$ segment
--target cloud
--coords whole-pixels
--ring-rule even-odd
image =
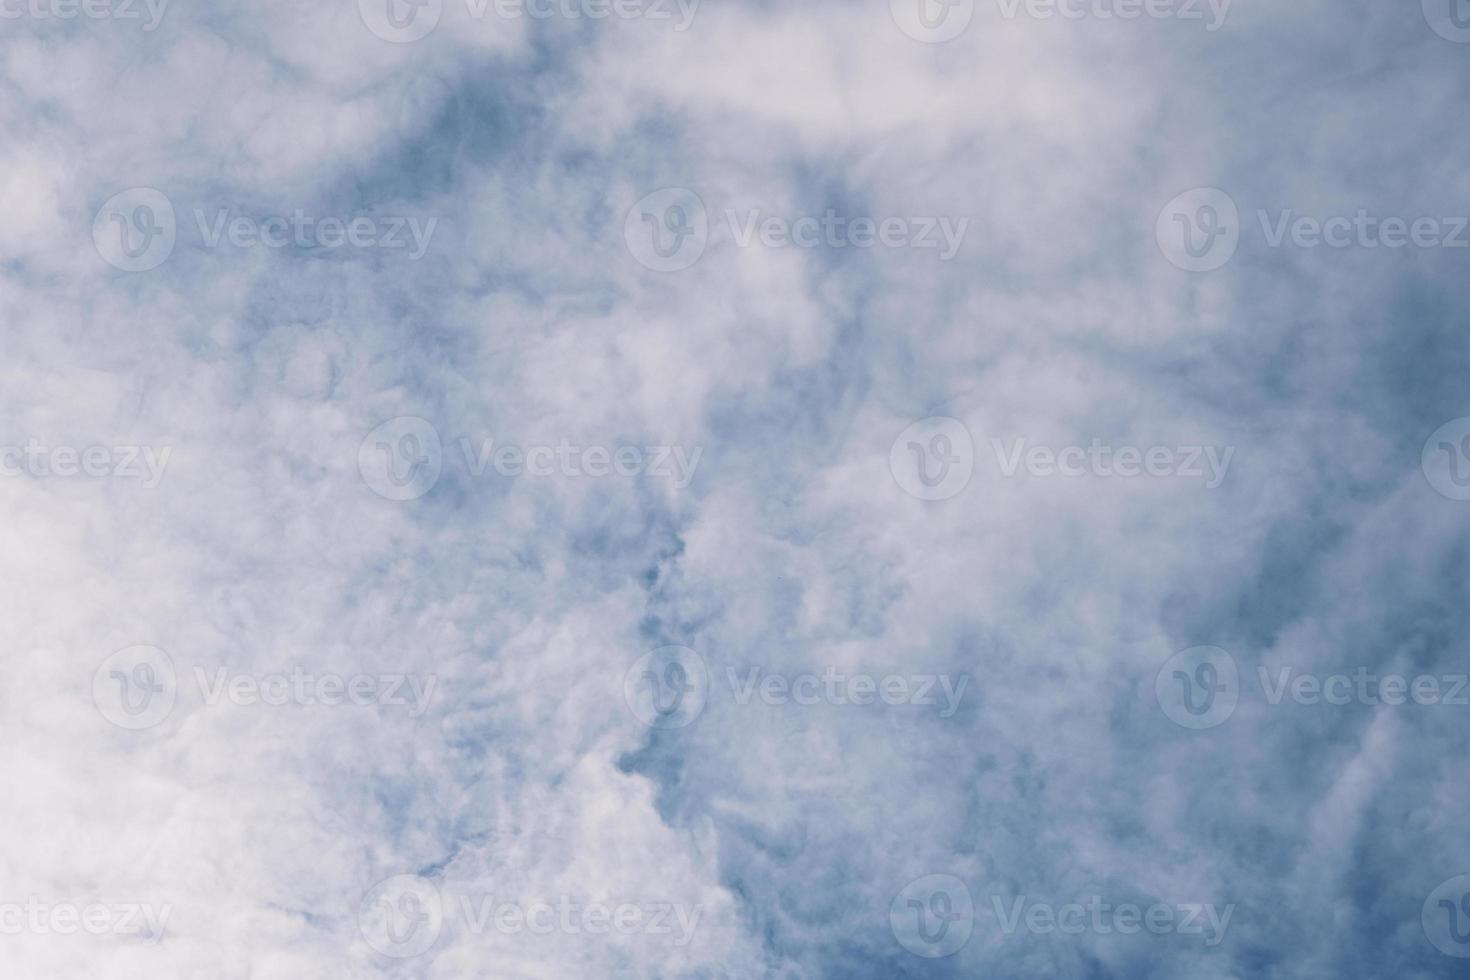
[[[256,977],[1068,977],[1453,976],[1460,945],[1436,888],[1466,871],[1460,706],[1268,697],[1279,674],[1453,679],[1462,672],[1464,536],[1453,421],[1464,417],[1463,254],[1451,245],[1309,244],[1269,231],[1367,214],[1376,222],[1470,215],[1455,112],[1465,53],[1411,6],[1231,5],[1218,31],[1180,14],[1107,18],[1125,3],[1063,4],[1076,17],[977,2],[962,33],[936,44],[890,3],[573,5],[363,4],[165,7],[155,30],[124,18],[9,18],[0,78],[0,367],[3,638],[13,683],[0,686],[0,762],[17,790],[0,803],[3,958],[16,976],[190,977],[229,968]],[[1192,647],[1220,648],[1236,669],[1229,711],[1199,701],[1218,674],[1159,671]],[[1239,219],[1224,257],[1206,212],[1165,206],[1204,187],[1225,194]],[[1124,911],[1218,914],[1219,943],[1187,928],[1128,930]],[[162,938],[105,922],[96,935],[64,925],[90,907],[148,909]],[[1109,906],[1075,933],[1043,924],[1091,902]]]

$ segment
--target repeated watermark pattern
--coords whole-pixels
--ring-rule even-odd
[[[1095,437],[1086,446],[1072,445],[1057,447],[1038,445],[1028,446],[1026,438],[1015,438],[1007,445],[1002,439],[992,439],[991,443],[1002,477],[1013,478],[1023,465],[1027,474],[1034,477],[1168,477],[1201,480],[1206,489],[1217,489],[1224,481],[1235,451],[1233,446],[1218,447],[1209,445],[1165,446],[1112,446]]]
[[[1195,481],[1206,489],[1217,489],[1225,482],[1236,447],[1204,444],[1180,445],[1116,445],[1097,436],[1085,444],[1054,445],[1032,444],[1026,437],[994,438],[989,440],[997,476],[1010,480],[1023,471],[1032,478],[1168,478]],[[898,486],[911,496],[930,501],[945,500],[961,493],[971,480],[976,464],[975,442],[968,428],[958,420],[937,415],[914,423],[901,432],[890,447],[889,470]]]
[[[190,209],[198,247],[277,250],[289,247],[314,250],[377,249],[403,253],[413,262],[426,255],[439,219],[435,217],[364,215],[317,215],[298,208],[289,214],[271,215],[241,214],[230,208],[202,209]],[[97,251],[109,265],[126,272],[145,272],[161,266],[174,252],[179,238],[179,223],[173,202],[157,188],[139,187],[123,191],[106,200],[94,216],[93,239]]]
[[[689,488],[704,453],[703,446],[656,445],[584,446],[563,438],[556,445],[498,443],[494,437],[460,438],[451,444],[459,453],[464,471],[472,478],[482,479],[492,472],[501,478],[631,478],[643,476],[670,480],[675,490]],[[445,446],[435,425],[422,418],[400,415],[377,426],[359,443],[358,471],[366,486],[380,496],[393,501],[408,501],[424,496],[435,486],[445,468]]]
[[[1218,31],[1226,22],[1234,0],[993,0],[999,14],[1004,20],[1126,22],[1138,20],[1199,22],[1208,33]],[[917,41],[934,44],[950,41],[963,34],[975,17],[976,0],[890,0],[890,13],[894,22],[903,33]]]
[[[1255,692],[1268,708],[1284,704],[1375,707],[1428,706],[1470,707],[1470,673],[1408,674],[1379,671],[1362,665],[1345,672],[1324,673],[1300,670],[1293,666],[1268,667],[1257,666]],[[1219,646],[1198,646],[1173,654],[1155,677],[1155,696],[1165,715],[1176,724],[1193,730],[1219,727],[1233,715],[1242,696],[1241,674],[1234,656]]]
[[[698,718],[703,711],[709,697],[710,677],[706,661],[697,651],[683,645],[667,645],[642,654],[623,674],[623,693],[625,702],[636,718],[651,728],[664,729],[684,728]]]
[[[484,893],[445,895],[439,885],[422,875],[404,873],[379,882],[364,897],[358,909],[359,931],[369,946],[382,955],[403,960],[424,954],[436,944],[449,921],[476,937],[488,934],[548,936],[591,935],[644,935],[664,937],[673,948],[690,944],[703,913],[703,905],[665,902],[606,902],[581,899],[568,895],[528,900]]]
[[[792,704],[809,707],[820,704],[864,706],[879,703],[890,705],[938,706],[940,718],[951,718],[955,713],[969,681],[968,675],[931,674],[893,674],[847,673],[830,666],[820,673],[802,672],[790,675],[764,671],[759,666],[747,668],[742,675],[734,668],[726,668],[726,678],[737,704],[744,706],[757,699],[763,704],[773,706]]]
[[[1226,22],[1234,0],[995,0],[1003,17],[1009,21],[1022,17],[1035,20],[1098,21],[1170,20],[1201,23],[1207,32],[1217,32]]]
[[[174,906],[170,904],[96,902],[84,904],[69,902],[46,902],[32,894],[24,902],[0,901],[0,935],[71,935],[83,933],[95,936],[109,935],[135,937],[148,944],[155,944],[162,939]]]
[[[1421,0],[1424,18],[1434,32],[1447,40],[1458,43],[1470,43],[1470,3],[1465,0]]]
[[[1022,932],[1033,935],[1173,935],[1198,938],[1205,948],[1217,947],[1224,941],[1236,904],[1154,902],[1148,905],[1110,901],[1097,894],[1084,900],[1058,904],[1034,901],[1023,895],[1007,899],[993,894],[989,902],[998,927],[997,942]],[[912,881],[901,889],[890,904],[889,916],[892,933],[903,948],[922,958],[940,958],[954,955],[968,943],[974,931],[976,911],[973,896],[965,882],[953,874],[929,874]]]
[[[722,213],[731,240],[738,248],[795,249],[906,249],[936,252],[939,261],[948,261],[957,254],[968,230],[970,218],[942,216],[852,216],[829,208],[818,214],[770,214],[759,208],[726,208]],[[661,272],[678,272],[695,264],[704,254],[711,235],[709,214],[700,195],[684,187],[659,189],[643,197],[625,214],[624,239],[630,254],[644,267]]]
[[[1470,417],[1459,417],[1437,428],[1426,440],[1421,451],[1421,469],[1430,487],[1442,496],[1457,501],[1470,500]]]
[[[948,720],[957,712],[971,677],[944,673],[870,673],[827,666],[820,671],[774,672],[757,665],[743,668],[726,667],[722,677],[733,703],[744,708],[754,702],[769,706],[906,706],[937,709],[938,716]],[[634,716],[651,728],[682,728],[701,715],[711,694],[711,673],[703,656],[693,649],[682,645],[668,645],[642,654],[623,674],[624,699]]]
[[[976,0],[890,0],[890,13],[894,22],[902,32],[915,40],[932,44],[942,43],[955,39],[965,32],[975,15]]]
[[[702,0],[461,0],[466,18],[479,23],[488,19],[508,22],[523,21],[602,21],[610,18],[622,21],[640,21],[667,27],[681,33],[690,29]],[[358,0],[359,14],[364,25],[377,37],[391,43],[411,43],[429,36],[442,20],[446,3],[456,0]]]
[[[171,0],[0,0],[0,20],[69,21],[78,19],[118,21],[131,26],[136,26],[144,32],[154,32],[160,25]]]
[[[313,671],[299,665],[276,671],[246,673],[222,666],[209,669],[195,665],[182,678],[166,650],[147,644],[127,647],[108,656],[94,673],[92,689],[94,705],[104,718],[123,729],[138,730],[154,727],[169,717],[177,702],[181,682],[192,680],[204,705],[211,707],[227,704],[239,707],[340,706],[403,708],[414,719],[425,714],[438,682],[437,676],[406,673],[340,673]]]
[[[1470,874],[1462,874],[1444,881],[1429,894],[1422,906],[1421,921],[1424,932],[1431,944],[1443,954],[1457,958],[1470,958]]]
[[[998,896],[992,896],[992,907],[1004,936],[1010,936],[1020,931],[1036,935],[1137,934],[1199,936],[1206,947],[1216,947],[1223,941],[1236,907],[1233,902],[1221,908],[1211,903],[1155,903],[1145,906],[1127,902],[1112,904],[1099,895],[1092,895],[1084,902],[1055,904],[1031,901],[1020,895],[1008,903]]]
[[[935,501],[948,499],[961,493],[968,485],[973,474],[975,462],[974,441],[968,429],[956,419],[936,416],[918,421],[904,429],[895,439],[890,450],[889,467],[895,481],[905,492],[922,500]]]
[[[913,954],[930,959],[954,955],[968,943],[974,928],[974,902],[967,885],[959,878],[951,874],[930,874],[914,880],[902,888],[891,902],[889,911],[890,927],[899,944]]]
[[[38,479],[87,477],[97,479],[139,480],[145,489],[155,489],[163,480],[173,449],[167,446],[127,445],[114,446],[96,445],[80,446],[47,444],[33,437],[24,445],[0,445],[0,477],[26,477]]]
[[[1289,207],[1275,210],[1257,209],[1254,215],[1264,246],[1274,249],[1405,249],[1470,249],[1470,216],[1440,215],[1392,216],[1361,207],[1352,214],[1320,215],[1301,214]],[[1217,187],[1201,187],[1184,192],[1167,203],[1156,218],[1155,239],[1164,257],[1178,268],[1193,272],[1211,272],[1231,262],[1250,224],[1243,225],[1241,213],[1233,197]]]

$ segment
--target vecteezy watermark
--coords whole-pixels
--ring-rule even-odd
[[[1009,21],[1021,16],[1039,20],[1119,20],[1126,21],[1142,19],[1159,20],[1203,21],[1207,32],[1217,31],[1226,22],[1233,0],[997,0],[1003,17]]]
[[[1326,705],[1400,706],[1404,705],[1470,707],[1470,674],[1456,673],[1407,675],[1395,673],[1382,674],[1365,666],[1358,666],[1350,673],[1323,674],[1298,671],[1289,665],[1274,670],[1261,665],[1257,670],[1260,687],[1268,705],[1276,706],[1286,699],[1301,705]]]
[[[949,261],[958,251],[969,226],[969,218],[848,216],[828,207],[821,215],[768,215],[760,209],[725,209],[723,215],[736,247],[817,249],[874,248],[938,249],[938,260]],[[658,190],[640,199],[625,216],[624,239],[630,254],[643,266],[661,272],[681,271],[697,262],[709,242],[709,216],[701,197],[687,188],[674,187]]]
[[[1169,719],[1182,727],[1197,730],[1212,728],[1224,723],[1234,712],[1240,696],[1239,674],[1235,660],[1225,649],[1212,646],[1197,646],[1175,653],[1160,669],[1155,678],[1155,694],[1160,707]]]
[[[1024,463],[1027,474],[1036,477],[1062,476],[1074,478],[1086,476],[1131,478],[1140,476],[1203,479],[1205,489],[1216,489],[1223,483],[1235,451],[1233,446],[1222,447],[1194,445],[1183,446],[1113,447],[1094,437],[1087,446],[1072,445],[1055,448],[1043,445],[1027,447],[1025,438],[1015,438],[1008,449],[1002,439],[992,439],[991,443],[1001,474],[1007,478],[1014,477]]]
[[[974,925],[974,908],[971,894],[963,881],[952,874],[929,874],[909,882],[892,900],[889,912],[890,926],[897,941],[908,951],[924,958],[940,958],[956,954],[970,939]]]
[[[438,217],[430,217],[421,223],[417,216],[312,216],[297,208],[290,216],[276,215],[263,217],[233,214],[229,208],[217,209],[210,216],[202,209],[194,208],[193,214],[203,245],[208,248],[217,248],[223,239],[236,248],[264,247],[277,250],[291,245],[305,249],[367,248],[408,249],[407,260],[416,261],[426,253],[438,221]]]
[[[661,729],[683,728],[693,722],[704,710],[709,691],[709,671],[703,658],[696,650],[680,645],[667,645],[643,654],[625,672],[622,685],[624,700],[636,718],[649,727]]]
[[[436,884],[418,875],[405,874],[391,877],[377,883],[364,897],[358,909],[359,931],[369,946],[382,955],[394,958],[410,958],[421,954],[433,947],[442,932],[445,914],[443,898]]]
[[[1273,671],[1262,665],[1258,670],[1259,681],[1268,705],[1276,706],[1287,696],[1295,703],[1303,705],[1326,704],[1340,706],[1349,704],[1398,706],[1408,704],[1421,705],[1470,706],[1470,698],[1466,692],[1470,684],[1470,674],[1417,675],[1410,677],[1393,673],[1381,675],[1360,665],[1350,674],[1336,673],[1325,676],[1308,672],[1298,672],[1289,665]]]
[[[1445,39],[1459,43],[1470,43],[1470,0],[1422,0],[1422,7],[1425,19],[1433,31]]]
[[[746,248],[757,242],[766,248],[871,248],[877,246],[887,248],[940,249],[938,260],[947,261],[955,255],[963,241],[969,225],[969,218],[952,219],[944,216],[905,217],[891,216],[881,218],[844,216],[829,207],[821,216],[805,215],[794,217],[764,214],[760,209],[749,209],[742,213],[734,209],[725,209],[724,216],[737,247]]]
[[[467,18],[479,22],[490,16],[505,21],[559,19],[573,21],[614,19],[671,25],[675,32],[684,32],[691,26],[701,0],[463,0]],[[359,13],[365,26],[380,39],[393,43],[410,43],[428,36],[437,26],[443,15],[445,0],[358,0]]]
[[[282,671],[248,674],[221,667],[210,670],[195,665],[188,676],[193,680],[205,705],[216,706],[226,702],[236,706],[361,706],[406,707],[411,718],[419,718],[426,710],[438,681],[437,676],[394,673],[344,675],[330,672],[311,672],[298,665]],[[148,645],[136,645],[118,651],[106,658],[94,674],[92,692],[95,706],[104,718],[124,729],[139,730],[158,725],[170,715],[176,703],[181,680],[170,656],[162,649]]]
[[[1059,933],[1065,935],[1081,935],[1087,933],[1133,935],[1145,932],[1156,935],[1202,936],[1206,947],[1216,947],[1222,942],[1236,906],[1232,902],[1221,909],[1210,903],[1155,903],[1144,907],[1131,903],[1110,904],[1097,894],[1084,902],[1066,903],[1058,906],[1040,902],[1029,902],[1025,896],[1019,896],[1007,905],[999,896],[992,896],[992,907],[1004,935],[1009,936],[1019,931],[1040,935]]]
[[[1233,0],[996,0],[1001,16],[1008,21],[1023,17],[1038,20],[1160,20],[1203,21],[1208,32],[1217,31],[1227,19]],[[965,31],[973,19],[976,5],[975,0],[890,0],[890,14],[901,31],[913,39],[927,43],[940,43],[954,39]]]
[[[663,902],[616,902],[586,901],[567,895],[529,900],[489,894],[458,894],[447,898],[437,884],[419,875],[398,875],[377,884],[363,899],[358,912],[359,929],[367,944],[379,953],[394,958],[409,958],[426,952],[439,940],[447,918],[474,936],[496,933],[507,935],[645,935],[670,937],[671,946],[687,947],[703,913],[703,906]]]
[[[1086,445],[1029,445],[1025,438],[992,438],[990,442],[999,476],[1012,479],[1023,469],[1030,477],[1177,478],[1201,480],[1206,489],[1216,489],[1224,482],[1236,449],[1232,446],[1189,445],[1115,446],[1095,437]],[[889,467],[895,481],[906,492],[922,500],[943,500],[961,493],[969,483],[976,463],[973,439],[964,424],[949,417],[932,417],[913,424],[900,433],[890,448]]]
[[[1421,454],[1421,469],[1431,488],[1444,497],[1454,500],[1470,500],[1470,417],[1462,417],[1447,422],[1432,433],[1425,442]]]
[[[1424,932],[1430,943],[1447,956],[1470,959],[1470,874],[1462,874],[1444,881],[1431,892],[1422,906],[1421,921]]]
[[[33,438],[24,445],[0,445],[0,476],[44,478],[53,477],[69,478],[82,476],[96,478],[142,479],[142,486],[148,489],[156,488],[164,476],[173,447],[91,445],[83,447],[44,444]]]
[[[526,446],[504,443],[498,445],[492,436],[474,440],[464,436],[455,443],[468,476],[481,479],[491,470],[504,478],[585,477],[598,478],[609,477],[630,478],[642,475],[672,479],[674,488],[682,491],[691,484],[703,453],[703,446],[581,446],[563,438],[556,445],[542,444]],[[359,445],[358,470],[365,484],[378,495],[394,501],[412,500],[427,494],[437,482],[445,466],[445,453],[437,428],[421,417],[401,416],[376,426]]]
[[[1381,672],[1359,665],[1350,672],[1320,673],[1300,670],[1289,665],[1275,668],[1258,665],[1256,673],[1260,695],[1268,706],[1278,706],[1288,700],[1296,705],[1427,706],[1470,707],[1470,674],[1453,673],[1407,675]],[[1233,713],[1243,693],[1238,665],[1232,655],[1219,647],[1201,646],[1182,651],[1170,658],[1156,676],[1155,691],[1161,709],[1175,723],[1190,729],[1208,729],[1224,723]]]
[[[821,670],[789,673],[769,672],[757,665],[741,670],[728,666],[724,673],[734,704],[744,707],[756,700],[767,706],[868,706],[872,705],[936,707],[940,718],[948,719],[956,713],[970,679],[967,674],[878,674],[846,671],[830,665]],[[633,715],[652,728],[681,728],[691,723],[703,712],[710,694],[710,672],[704,659],[695,649],[672,644],[643,654],[625,671],[622,682],[624,698]]]
[[[178,236],[175,214],[171,201],[161,192],[153,188],[139,187],[123,191],[109,198],[96,212],[92,231],[94,244],[98,252],[107,263],[123,271],[138,272],[150,270],[162,264],[172,253]]]
[[[96,936],[108,935],[139,936],[146,943],[153,944],[161,940],[173,909],[172,903],[157,906],[147,903],[101,903],[79,904],[68,902],[46,903],[35,896],[29,896],[24,903],[0,901],[0,935],[71,935],[81,932]]]
[[[169,0],[0,0],[0,20],[16,20],[26,18],[34,20],[71,20],[80,17],[97,20],[138,21],[143,32],[152,32],[159,26],[168,6]]]
[[[973,473],[975,458],[973,438],[964,424],[950,417],[931,417],[914,423],[900,433],[891,446],[889,457],[890,472],[901,489],[920,500],[937,501],[954,497],[965,489]]]
[[[1333,249],[1470,248],[1470,216],[1385,217],[1360,207],[1354,215],[1313,216],[1299,214],[1292,209],[1255,211],[1265,245],[1270,248]],[[1238,249],[1243,230],[1238,206],[1230,195],[1217,188],[1196,188],[1174,197],[1156,218],[1155,237],[1161,252],[1170,263],[1186,271],[1203,272],[1217,270],[1229,262]]]
[[[890,13],[895,23],[903,33],[915,40],[926,43],[942,43],[958,37],[966,30],[973,18],[975,10],[975,0],[890,0]]]
[[[673,272],[689,268],[703,255],[709,236],[708,215],[702,199],[692,191],[677,186],[654,191],[640,199],[625,215],[624,240],[631,255],[641,264],[656,271]]]
[[[229,208],[191,209],[200,248],[216,249],[226,244],[238,249],[261,247],[274,250],[290,247],[331,251],[339,248],[405,250],[408,261],[419,260],[427,251],[439,218],[421,220],[418,216],[313,215],[297,208],[289,215],[237,214]],[[174,250],[180,234],[174,205],[164,193],[147,187],[125,190],[106,201],[94,216],[93,241],[104,261],[125,272],[151,271],[168,259]]]
[[[759,666],[747,668],[742,679],[734,668],[726,668],[727,678],[737,704],[747,706],[756,697],[765,705],[869,705],[879,702],[890,705],[940,706],[939,717],[948,719],[955,714],[970,678],[966,675],[934,674],[896,674],[876,675],[864,673],[847,674],[829,666],[820,674],[805,672],[792,675],[764,673]]]

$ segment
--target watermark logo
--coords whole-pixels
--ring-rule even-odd
[[[904,34],[917,41],[934,44],[946,42],[959,36],[966,30],[974,16],[976,0],[890,0],[890,13],[895,23]]]
[[[162,940],[173,907],[172,903],[156,907],[149,903],[95,903],[83,905],[67,902],[47,903],[31,895],[25,903],[0,902],[0,935],[72,935],[80,931],[94,936],[111,935],[138,937],[150,946]]]
[[[225,667],[216,668],[212,673],[197,665],[193,670],[194,680],[206,705],[215,706],[225,701],[237,706],[337,705],[408,707],[410,717],[420,718],[427,709],[438,680],[438,676],[397,673],[342,675],[330,672],[321,674],[307,672],[301,667],[258,675],[231,672]]]
[[[172,254],[177,238],[177,226],[173,204],[163,193],[153,188],[140,187],[123,191],[108,199],[95,214],[92,233],[94,244],[100,256],[109,264],[123,271],[132,272],[148,271],[162,264]]]
[[[1231,196],[1217,188],[1207,187],[1189,190],[1175,197],[1162,210],[1156,219],[1155,234],[1157,244],[1165,258],[1178,268],[1193,272],[1207,272],[1221,268],[1231,260],[1238,247],[1241,233],[1239,211]]]
[[[207,248],[218,248],[224,241],[239,249],[261,246],[270,249],[281,249],[293,245],[298,248],[331,250],[347,246],[353,248],[407,249],[407,260],[416,262],[426,254],[439,219],[434,216],[422,222],[415,216],[315,216],[297,208],[291,215],[273,215],[262,218],[233,213],[227,208],[217,209],[211,218],[203,209],[195,208],[192,212],[202,245]]]
[[[170,0],[0,0],[0,20],[15,20],[25,18],[36,20],[70,20],[80,16],[95,20],[140,21],[142,32],[151,32],[158,29]]]
[[[821,675],[809,672],[788,676],[777,673],[763,673],[759,666],[746,669],[743,679],[733,667],[726,667],[726,677],[738,705],[745,706],[757,697],[763,704],[774,706],[793,704],[803,707],[824,704],[839,706],[853,705],[864,706],[880,702],[890,706],[908,705],[940,708],[939,717],[948,719],[956,713],[970,679],[968,675],[932,674],[890,674],[878,676],[866,673],[849,674],[829,665]]]
[[[443,450],[437,429],[425,419],[401,415],[376,426],[360,443],[358,454],[359,472],[364,482],[373,492],[386,499],[401,502],[416,499],[428,493],[438,481],[443,467]]]
[[[172,660],[164,650],[150,645],[134,645],[118,651],[106,658],[94,674],[92,690],[94,704],[105,719],[122,728],[141,731],[159,724],[171,713],[177,699],[178,679]]]
[[[681,271],[695,264],[704,253],[708,240],[708,215],[702,199],[692,191],[682,187],[670,187],[653,192],[640,199],[626,214],[624,226],[624,238],[629,252],[639,263],[652,270],[663,272]]]
[[[1340,673],[1323,676],[1308,672],[1297,673],[1292,666],[1282,667],[1273,674],[1266,666],[1259,666],[1258,673],[1260,686],[1268,705],[1277,706],[1288,696],[1292,702],[1303,705],[1326,704],[1336,706],[1355,704],[1370,706],[1399,706],[1411,703],[1422,706],[1470,706],[1466,691],[1470,684],[1470,674],[1418,675],[1411,678],[1396,674],[1380,675],[1360,665],[1352,675]]]
[[[1097,438],[1092,439],[1089,446],[1071,445],[1059,448],[1043,445],[1028,446],[1025,438],[1015,438],[1008,449],[1002,439],[992,438],[991,444],[1001,475],[1011,479],[1023,466],[1028,474],[1034,477],[1062,476],[1072,478],[1088,476],[1134,478],[1139,476],[1200,479],[1206,489],[1216,489],[1223,483],[1235,452],[1234,446],[1219,447],[1200,445],[1176,446],[1112,446]]]
[[[1421,913],[1421,921],[1426,937],[1441,952],[1448,956],[1459,958],[1470,958],[1470,873],[1448,879],[1435,888],[1425,900]]]
[[[226,244],[238,249],[261,247],[274,250],[289,248],[334,250],[339,248],[405,250],[408,261],[416,261],[426,254],[439,219],[432,217],[423,221],[413,216],[316,216],[297,208],[289,215],[257,216],[233,213],[229,208],[216,208],[212,214],[201,208],[191,209],[200,248],[217,249]],[[93,241],[102,258],[115,267],[132,273],[152,270],[168,259],[177,245],[179,229],[173,202],[153,188],[134,188],[111,197],[94,216]]]
[[[1220,30],[1228,16],[1232,0],[998,0],[1002,15],[1006,20],[1014,20],[1020,14],[1039,20],[1136,20],[1142,18],[1156,20],[1204,21],[1207,33]]]
[[[1181,727],[1196,730],[1214,728],[1228,720],[1235,711],[1240,695],[1240,682],[1236,661],[1226,650],[1212,646],[1197,646],[1175,654],[1165,663],[1156,676],[1155,692],[1158,703],[1167,717]]]
[[[1232,902],[1221,909],[1209,903],[1153,904],[1146,908],[1130,903],[1110,904],[1095,894],[1086,903],[1074,902],[1057,906],[1041,902],[1028,902],[1026,896],[1018,896],[1008,909],[999,896],[992,896],[993,910],[1004,935],[1009,936],[1021,930],[1038,935],[1052,934],[1081,935],[1085,933],[1134,935],[1144,931],[1157,935],[1203,936],[1205,946],[1213,948],[1223,941],[1236,905]]]
[[[1439,36],[1456,43],[1470,43],[1470,0],[1422,0],[1423,13],[1428,24]]]
[[[956,954],[970,939],[974,924],[974,910],[971,892],[962,880],[951,874],[930,874],[914,880],[904,887],[892,901],[889,914],[892,931],[899,943],[908,951],[924,958],[940,958]]]
[[[494,438],[482,439],[477,446],[470,439],[462,437],[458,442],[468,474],[479,479],[492,467],[498,475],[509,478],[562,476],[567,477],[632,477],[642,475],[671,479],[674,489],[683,490],[691,484],[703,453],[703,446],[652,445],[648,446],[581,446],[563,438],[556,445],[542,444],[524,447],[508,443],[496,446]]]
[[[541,478],[557,476],[570,478],[649,477],[670,479],[675,490],[685,490],[691,485],[704,452],[704,446],[652,445],[579,445],[563,437],[556,445],[499,443],[493,436],[476,441],[464,436],[451,445],[461,453],[460,463],[470,478],[482,479],[491,471],[505,478]],[[437,481],[447,460],[437,428],[419,417],[399,417],[379,425],[359,444],[358,463],[363,482],[376,494],[395,501],[413,500],[429,492]]]
[[[427,709],[438,681],[437,676],[397,673],[345,675],[309,672],[300,667],[256,675],[230,671],[226,666],[209,671],[197,664],[190,675],[205,705],[216,706],[226,702],[236,706],[337,706],[341,705],[407,707],[412,718],[421,717]],[[180,687],[179,675],[167,653],[153,646],[139,645],[116,652],[104,661],[93,678],[93,701],[103,717],[121,727],[136,730],[153,727],[169,716],[175,705]]]
[[[811,250],[819,247],[864,249],[878,246],[886,248],[938,249],[938,261],[950,261],[959,250],[969,226],[969,218],[954,219],[944,216],[899,217],[846,216],[829,207],[820,217],[811,213],[793,218],[765,214],[761,209],[749,209],[742,214],[736,209],[725,209],[724,215],[736,247],[747,248],[757,243],[771,249],[794,247]]]
[[[368,945],[381,954],[393,958],[410,958],[426,952],[437,942],[443,927],[444,917],[443,901],[439,888],[422,876],[405,874],[389,878],[375,885],[363,899],[358,912],[359,931]]]
[[[359,14],[364,24],[374,35],[387,42],[400,44],[414,42],[425,37],[435,29],[443,13],[443,0],[358,0]]]
[[[470,934],[482,935],[491,930],[506,935],[607,935],[615,932],[621,935],[645,934],[655,936],[673,936],[671,946],[684,948],[691,941],[704,906],[661,902],[638,903],[624,902],[614,904],[575,900],[569,895],[562,895],[553,900],[498,900],[492,895],[461,895],[458,900],[458,912]]]
[[[958,253],[971,219],[942,216],[850,216],[828,207],[822,214],[811,213],[788,216],[768,213],[759,208],[725,208],[722,213],[732,243],[738,248],[801,249],[889,248],[937,251],[938,261],[949,261]],[[628,249],[638,262],[657,271],[674,272],[690,267],[701,257],[709,241],[709,214],[700,196],[684,188],[666,188],[642,198],[625,217],[624,234]]]
[[[656,23],[671,22],[675,32],[681,33],[690,29],[701,0],[464,0],[465,17],[477,23],[492,14],[497,20],[514,21],[526,18],[544,21],[556,19],[575,21],[614,18],[625,21],[642,20]],[[376,36],[392,43],[410,43],[424,38],[436,28],[442,17],[444,0],[359,0],[359,13],[364,24]]]
[[[1243,687],[1234,658],[1221,648],[1205,646],[1183,651],[1170,659],[1156,677],[1156,696],[1167,717],[1184,727],[1194,729],[1213,728],[1227,721],[1246,692],[1263,697],[1264,706],[1277,707],[1286,702],[1306,706],[1401,706],[1405,705],[1470,707],[1470,674],[1423,674],[1408,676],[1394,673],[1382,674],[1362,665],[1350,673],[1321,674],[1288,666],[1275,667],[1257,666],[1255,687]]]
[[[1339,214],[1322,218],[1286,208],[1273,212],[1258,208],[1254,214],[1265,246],[1272,249],[1292,248],[1369,249],[1470,249],[1470,216],[1382,216],[1360,207],[1354,215]],[[1230,196],[1216,188],[1199,188],[1178,196],[1161,211],[1155,229],[1158,244],[1165,257],[1178,268],[1205,273],[1220,268],[1233,258],[1243,233],[1238,207]]]
[[[1461,417],[1446,423],[1433,432],[1425,442],[1421,455],[1421,469],[1431,488],[1444,497],[1454,500],[1470,500],[1470,417]]]
[[[447,920],[472,935],[629,935],[669,936],[674,947],[688,946],[704,910],[702,905],[661,902],[617,902],[585,901],[570,895],[524,901],[487,894],[445,894],[436,885],[420,875],[399,875],[378,884],[367,894],[359,908],[359,930],[370,946],[384,955],[404,960],[425,953],[438,941]]]
[[[1267,246],[1274,249],[1290,246],[1303,249],[1312,249],[1324,246],[1334,249],[1358,248],[1371,249],[1381,248],[1397,249],[1409,246],[1422,249],[1439,248],[1459,249],[1470,248],[1470,238],[1466,234],[1470,218],[1423,216],[1412,219],[1397,216],[1381,217],[1361,207],[1354,216],[1338,215],[1323,219],[1309,215],[1298,214],[1292,209],[1283,209],[1274,215],[1263,209],[1257,210],[1257,219]]]
[[[25,445],[0,445],[0,477],[71,478],[81,476],[94,478],[141,479],[143,488],[155,489],[164,477],[172,452],[172,447],[91,445],[83,447],[68,445],[47,445],[32,437]]]
[[[918,499],[930,501],[944,500],[960,494],[968,484],[973,473],[975,458],[973,438],[962,422],[948,417],[930,417],[915,423],[902,431],[891,446],[889,458],[890,473],[901,489]]]
[[[645,726],[658,729],[677,729],[691,724],[703,711],[708,698],[709,678],[706,662],[697,651],[680,645],[669,645],[645,653],[625,672],[623,683],[624,700],[632,712]]]

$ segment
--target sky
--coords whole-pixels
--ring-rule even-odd
[[[25,980],[437,980],[1053,978],[1084,980],[1434,980],[1464,976],[1470,953],[1470,659],[1470,344],[1470,136],[1468,0],[557,0],[0,0],[0,663],[0,773],[0,974]]]

